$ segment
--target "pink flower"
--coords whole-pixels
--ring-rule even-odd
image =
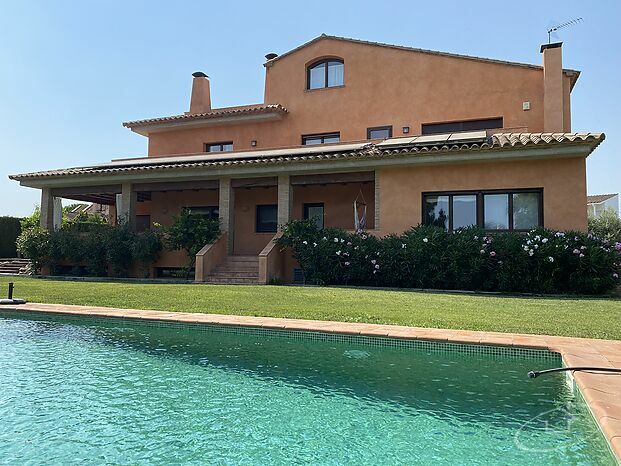
[[[620,251],[621,251],[621,242],[615,242],[615,250]]]
[[[496,255],[497,254],[493,251],[491,251],[490,254],[491,257],[495,257]]]
[[[580,254],[580,251],[578,249],[574,249],[573,252],[573,254]]]
[[[581,258],[585,257],[585,255],[581,253],[579,255],[580,259]]]

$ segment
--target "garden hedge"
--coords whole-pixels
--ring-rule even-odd
[[[20,222],[20,218],[6,216],[2,216],[0,219],[0,258],[13,258],[17,256],[16,241],[21,231]]]
[[[580,232],[561,232],[541,228],[525,233],[491,233],[475,227],[464,228],[451,233],[435,226],[417,226],[399,235],[391,235],[379,238],[364,232],[351,233],[338,229],[318,229],[313,221],[296,220],[285,224],[283,234],[277,244],[282,248],[290,248],[303,271],[307,283],[316,284],[459,290],[548,293],[603,294],[618,286],[621,266],[621,242],[603,239]]]

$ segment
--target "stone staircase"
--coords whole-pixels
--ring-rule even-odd
[[[31,275],[31,261],[27,259],[13,258],[2,258],[0,261],[0,275]]]
[[[207,277],[204,282],[214,284],[246,284],[250,285],[259,283],[259,258],[256,256],[246,256],[234,255],[232,256],[227,256],[224,262],[217,266]]]

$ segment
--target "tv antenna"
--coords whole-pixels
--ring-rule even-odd
[[[554,26],[547,30],[548,36],[548,43],[552,42],[551,41],[551,34],[561,29],[562,29],[573,26],[583,21],[583,18],[579,17]]]

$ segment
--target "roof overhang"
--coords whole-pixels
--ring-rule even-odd
[[[419,145],[399,139],[385,141],[381,144],[337,145],[296,152],[295,149],[281,149],[279,155],[269,151],[254,153],[232,154],[228,157],[210,161],[210,156],[193,156],[193,160],[172,161],[159,164],[110,164],[49,172],[10,176],[22,185],[35,188],[109,185],[125,183],[170,182],[213,180],[223,177],[239,178],[269,176],[284,174],[296,175],[361,171],[389,167],[465,163],[478,163],[508,160],[527,160],[578,157],[586,157],[605,139],[603,134],[574,135],[542,135],[538,138],[522,133],[494,135],[485,142],[426,144]]]

